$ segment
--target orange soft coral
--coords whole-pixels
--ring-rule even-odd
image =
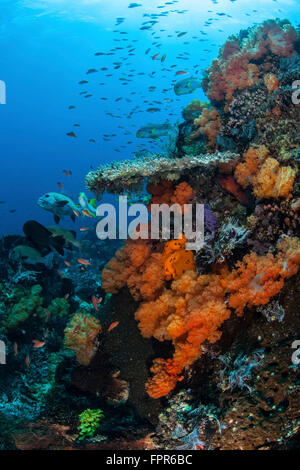
[[[150,302],[145,302],[141,304],[135,315],[139,323],[139,327],[144,337],[154,337],[160,341],[167,340],[172,340],[174,347],[174,354],[172,359],[164,360],[156,360],[152,370],[154,376],[145,387],[150,397],[157,398],[164,395],[174,388],[177,381],[181,379],[181,375],[184,368],[192,364],[201,354],[201,344],[206,340],[214,343],[220,336],[219,327],[230,316],[230,312],[226,307],[224,299],[224,289],[220,283],[221,279],[218,275],[201,276],[197,279],[197,274],[192,271],[187,271],[177,280],[172,283],[171,290],[165,290],[157,300]]]
[[[181,239],[173,240],[166,242],[162,256],[162,262],[164,269],[165,273],[165,277],[167,280],[176,279],[180,278],[184,272],[190,270],[195,271],[196,268],[195,265],[193,252],[190,250],[185,250],[186,241],[186,237],[182,234]]]
[[[240,42],[239,37],[232,36],[220,50],[218,58],[214,60],[211,66],[207,71],[207,75],[203,81],[203,88],[207,95],[211,100],[219,102],[226,99],[228,108],[228,103],[233,99],[234,93],[237,89],[242,90],[258,83],[260,75],[260,71],[258,67],[254,62],[260,60],[270,54],[274,54],[280,57],[288,57],[295,53],[294,45],[298,39],[297,32],[288,21],[274,20],[269,20],[259,25],[251,31],[247,38]]]
[[[168,393],[174,388],[177,381],[181,380],[184,368],[192,364],[201,354],[201,346],[206,340],[212,343],[218,340],[221,335],[219,329],[223,322],[231,316],[230,306],[238,315],[242,315],[246,306],[254,306],[266,304],[270,299],[280,291],[284,283],[284,279],[288,278],[297,273],[300,262],[300,241],[296,238],[284,238],[277,246],[279,252],[275,255],[269,254],[262,256],[252,253],[245,256],[232,272],[224,268],[221,272],[198,277],[194,271],[187,271],[178,279],[172,282],[171,289],[165,289],[156,300],[141,303],[135,315],[139,325],[142,335],[147,338],[153,337],[160,341],[171,340],[174,347],[174,353],[171,359],[156,359],[151,371],[154,375],[146,385],[147,392],[153,398],[158,398]],[[228,295],[228,305],[225,299]]]
[[[233,176],[229,175],[222,175],[224,176],[219,176],[217,180],[221,187],[236,197],[237,200],[242,204],[246,206],[250,204],[249,198],[245,191],[243,189],[236,181]]]
[[[289,166],[285,167],[281,167],[278,161],[273,158],[268,157],[269,153],[265,146],[261,146],[256,149],[250,148],[244,156],[245,161],[237,165],[235,172],[235,178],[240,185],[245,188],[248,186],[252,185],[254,194],[259,198],[273,198],[277,199],[282,198],[289,198],[292,193],[295,177],[295,171]]]
[[[279,162],[272,158],[268,158],[261,167],[257,175],[253,179],[253,193],[259,198],[290,198],[292,194],[295,177],[295,171],[290,166],[286,167],[280,167]]]
[[[228,304],[230,307],[235,309],[238,314],[242,314],[246,305],[251,306],[263,305],[269,302],[270,298],[278,293],[283,288],[284,279],[291,277],[297,272],[300,261],[300,241],[296,238],[285,238],[277,244],[278,252],[276,256],[270,253],[265,256],[259,256],[254,253],[245,256],[242,261],[237,264],[237,269],[232,272],[226,280],[222,281],[222,285],[231,293]]]
[[[150,184],[147,186],[147,190],[152,196],[151,202],[149,205],[149,209],[151,209],[151,204],[166,204],[170,205],[175,204],[179,204],[183,210],[184,204],[188,204],[194,196],[194,191],[191,187],[187,182],[181,182],[176,186],[170,181],[163,180],[158,184]]]
[[[221,121],[219,113],[215,108],[205,108],[202,113],[200,117],[194,121],[194,125],[200,128],[201,132],[208,137],[210,147],[215,147],[216,142],[216,138],[219,133],[221,126]]]
[[[76,313],[72,318],[69,324],[65,330],[65,339],[64,337],[65,346],[75,352],[77,361],[82,365],[86,366],[90,364],[97,351],[96,339],[101,329],[100,321],[94,317],[90,315],[80,313]]]
[[[265,85],[268,90],[269,94],[273,93],[275,90],[279,90],[279,82],[275,74],[271,73],[269,73],[264,76],[264,81]]]
[[[266,158],[269,154],[268,150],[265,146],[261,146],[256,149],[251,146],[248,151],[244,156],[244,162],[238,164],[235,170],[235,177],[238,183],[244,188],[245,188],[251,184],[254,176],[257,175],[260,164],[264,162]]]
[[[257,66],[249,61],[246,54],[242,52],[238,52],[235,54],[230,56],[225,61],[223,57],[216,59],[208,70],[208,78],[203,83],[204,89],[211,100],[216,101],[220,101],[225,98],[228,104],[233,98],[235,90],[243,90],[256,84],[259,78],[260,72]]]
[[[116,293],[122,288],[127,285],[133,297],[137,300],[146,299],[150,299],[156,296],[162,287],[165,281],[165,276],[160,253],[151,253],[150,246],[147,241],[141,240],[134,241],[129,239],[122,248],[118,250],[114,258],[107,264],[102,273],[102,285],[106,292],[112,293]]]

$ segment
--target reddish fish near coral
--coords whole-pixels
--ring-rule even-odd
[[[46,343],[42,341],[38,340],[32,340],[33,345],[33,349],[34,348],[38,349],[43,347]]]
[[[83,265],[86,266],[90,266],[91,264],[92,263],[84,259],[80,258],[78,259],[77,260],[78,263]]]
[[[96,298],[93,294],[92,298],[92,302],[94,307],[97,312],[98,310],[98,303]]]
[[[109,326],[107,331],[109,332],[119,325],[119,321],[114,321],[116,322],[111,323],[111,325]]]

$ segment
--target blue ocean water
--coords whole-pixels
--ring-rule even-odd
[[[269,18],[288,18],[295,27],[300,23],[299,2],[295,0],[263,0],[255,3],[251,0],[173,0],[165,2],[154,0],[142,0],[135,5],[125,0],[1,0],[0,27],[1,52],[0,57],[0,79],[6,83],[6,105],[0,105],[0,135],[1,175],[0,198],[4,203],[0,205],[0,235],[21,233],[24,222],[31,218],[47,225],[52,224],[52,214],[39,208],[36,201],[43,194],[50,191],[61,191],[57,182],[63,183],[64,193],[76,199],[80,191],[84,190],[84,179],[89,170],[105,162],[132,157],[134,153],[142,148],[151,151],[153,145],[136,137],[136,129],[151,122],[162,123],[167,121],[174,125],[180,121],[182,108],[193,99],[205,99],[202,89],[198,89],[191,95],[175,96],[173,84],[182,77],[175,72],[182,71],[199,78],[217,54],[219,48],[230,35]],[[63,175],[63,169],[72,170],[72,177]],[[76,138],[66,136],[71,130],[77,134]],[[87,98],[79,94],[83,91],[93,96]],[[97,73],[85,74],[89,69],[96,69]],[[78,85],[81,80],[87,80],[88,84]],[[149,108],[158,108],[154,113],[148,112]],[[71,222],[66,222],[65,227],[73,226]],[[159,149],[159,141],[154,148]]]

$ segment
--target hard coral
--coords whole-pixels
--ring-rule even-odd
[[[79,415],[80,424],[79,429],[79,439],[82,440],[91,437],[93,437],[99,426],[101,419],[103,419],[104,415],[102,410],[100,409],[93,410],[91,409],[87,409]]]
[[[96,341],[98,335],[101,330],[100,321],[91,315],[86,314],[76,313],[72,318],[69,324],[65,330],[65,339],[64,337],[65,346],[75,352],[77,361],[82,365],[88,365],[96,354],[98,347]]]

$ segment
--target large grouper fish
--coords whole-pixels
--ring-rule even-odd
[[[76,206],[73,200],[67,196],[57,193],[53,192],[49,192],[40,197],[38,201],[38,205],[45,210],[52,212],[54,216],[55,223],[58,224],[61,218],[68,215],[75,223],[75,213],[78,212],[78,206]]]

